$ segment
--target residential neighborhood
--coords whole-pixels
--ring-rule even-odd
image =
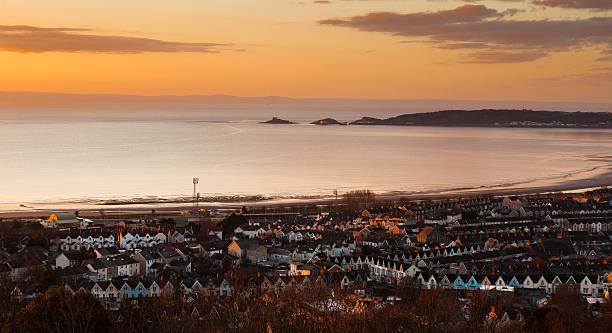
[[[244,208],[226,212],[215,222],[205,216],[197,218],[159,214],[156,218],[102,219],[60,212],[47,218],[3,221],[12,232],[3,232],[0,272],[4,286],[17,301],[26,303],[54,286],[73,292],[82,291],[92,295],[107,308],[118,309],[126,302],[139,302],[145,299],[179,295],[185,299],[222,299],[245,293],[251,297],[280,297],[288,292],[312,295],[321,290],[331,291],[334,299],[340,297],[364,308],[401,301],[406,289],[437,290],[453,296],[458,302],[468,304],[475,293],[513,299],[494,314],[507,324],[520,325],[536,310],[547,307],[552,297],[560,290],[571,289],[581,296],[594,314],[609,301],[612,282],[612,193],[609,189],[572,195],[509,197],[484,197],[456,200],[381,202],[366,207],[348,210],[330,206],[317,207],[317,213],[272,212],[264,213],[246,212]],[[458,321],[468,321],[470,316],[458,307]]]

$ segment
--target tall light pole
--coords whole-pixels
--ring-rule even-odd
[[[193,181],[193,208],[197,210],[197,194],[196,187],[199,182],[199,178],[195,178],[194,176]]]

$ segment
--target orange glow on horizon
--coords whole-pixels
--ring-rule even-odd
[[[15,42],[14,31],[0,32],[0,91],[27,91],[153,95],[228,94],[240,96],[262,96],[364,98],[402,98],[575,101],[612,103],[612,58],[605,61],[605,45],[559,47],[545,45],[546,56],[534,55],[535,60],[503,63],[467,61],[474,52],[484,57],[497,56],[490,51],[466,48],[454,49],[461,42],[453,40],[449,49],[432,42],[432,36],[402,36],[392,31],[364,31],[352,26],[338,26],[320,23],[326,20],[345,20],[375,12],[428,15],[441,11],[455,11],[470,16],[477,6],[466,7],[463,1],[436,2],[421,0],[407,2],[391,1],[335,1],[327,5],[269,0],[211,1],[201,2],[151,3],[143,0],[95,3],[61,0],[52,2],[6,0],[0,6],[3,18],[2,25],[11,27],[25,25],[38,28],[79,28],[55,33],[53,41],[47,37],[50,32],[41,33],[42,43],[31,30],[32,40]],[[478,5],[497,13],[483,18],[483,22],[495,20],[563,20],[608,16],[609,12],[552,8],[536,10],[528,3],[514,2],[480,1]],[[100,36],[98,45],[89,45],[82,35]],[[212,42],[215,46],[193,46]],[[524,51],[511,50],[512,55]]]

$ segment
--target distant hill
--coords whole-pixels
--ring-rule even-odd
[[[271,118],[273,119],[263,122],[260,123],[265,124],[294,124],[296,123],[286,120],[275,117]]]
[[[383,119],[381,119],[365,116],[367,117],[362,117],[361,119],[348,123],[351,125],[385,125]]]
[[[494,101],[480,100],[434,99],[376,99],[354,98],[296,98],[276,96],[267,96],[251,97],[227,95],[158,95],[154,96],[138,95],[103,94],[79,94],[25,91],[0,91],[0,113],[3,108],[10,107],[69,106],[75,105],[92,107],[96,109],[101,106],[117,106],[149,110],[153,107],[168,107],[175,108],[175,106],[205,108],[217,108],[221,106],[248,108],[276,108],[285,109],[288,105],[303,110],[323,109],[380,110],[394,110],[391,114],[422,112],[450,109],[510,109],[515,108],[526,109],[603,112],[612,110],[612,103],[543,101],[507,100]],[[73,110],[81,112],[82,108]]]
[[[528,127],[573,128],[612,128],[612,113],[604,112],[572,112],[548,111],[483,109],[485,110],[448,110],[433,112],[409,114],[383,119],[364,117],[349,124],[354,125],[386,125],[409,126],[442,126],[509,127]]]
[[[347,123],[342,123],[334,119],[330,118],[327,118],[319,120],[312,122],[311,123],[311,124],[324,126],[329,125],[347,125]]]

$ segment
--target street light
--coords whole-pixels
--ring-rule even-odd
[[[196,208],[197,208],[197,200],[196,195],[197,197],[196,187],[199,182],[199,178],[194,177],[193,180],[193,207]]]

